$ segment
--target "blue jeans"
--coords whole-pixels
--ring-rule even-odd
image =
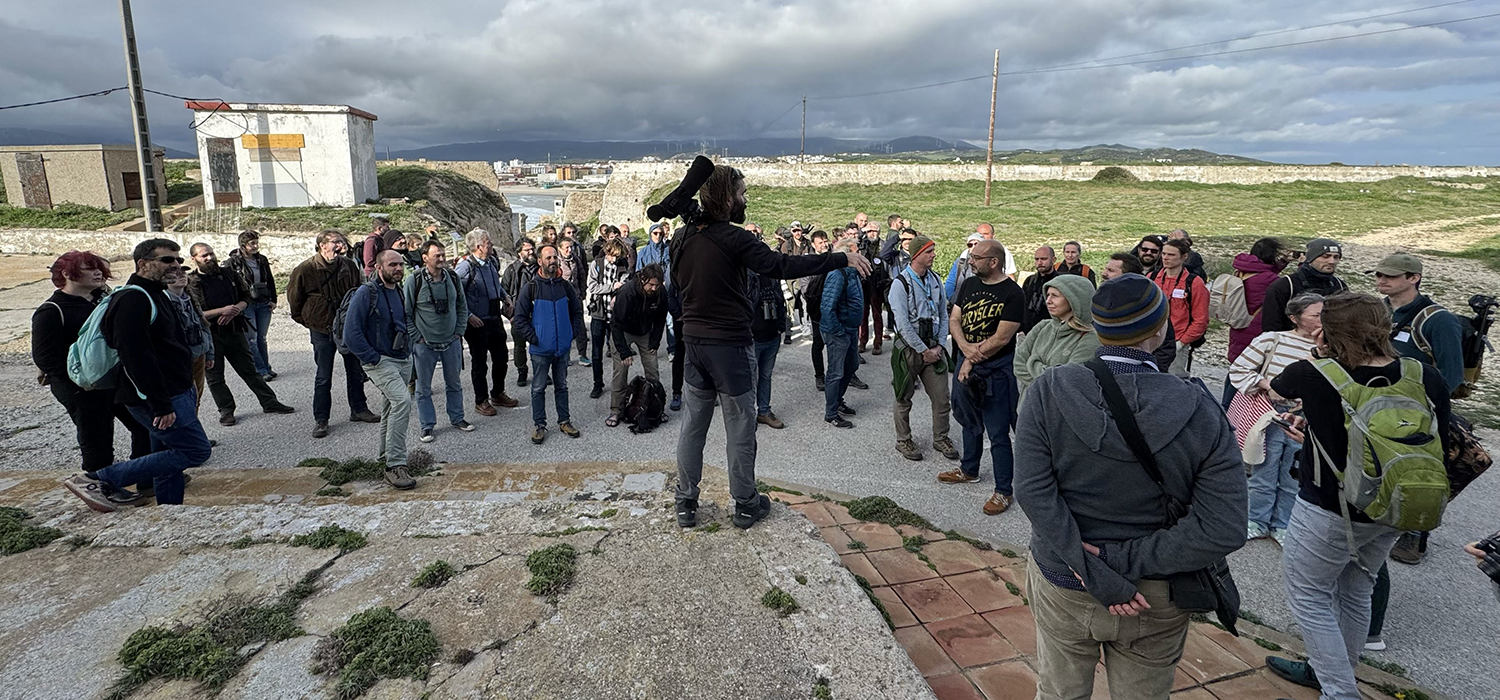
[[[1014,458],[1009,430],[1015,424],[1018,389],[1013,370],[1012,356],[996,359],[994,368],[985,368],[989,373],[984,379],[976,381],[971,376],[971,384],[983,395],[976,396],[970,388],[957,380],[955,371],[951,395],[953,414],[962,428],[962,448],[961,469],[966,475],[978,477],[984,438],[987,434],[991,443],[991,454],[996,492],[1009,496],[1013,494]]]
[[[271,372],[268,355],[267,344],[267,336],[272,314],[269,301],[249,303],[243,315],[248,320],[249,330],[245,333],[258,374],[265,375]]]
[[[545,404],[545,390],[549,383],[553,387],[555,406],[559,424],[570,422],[568,387],[567,382],[567,366],[568,353],[553,356],[530,353],[530,363],[535,372],[530,384],[532,417],[536,427],[545,427],[547,423]],[[551,381],[546,381],[550,371]]]
[[[765,416],[771,413],[770,407],[772,380],[772,376],[781,343],[779,335],[776,339],[764,342],[758,342],[754,344],[758,369],[757,390],[757,413],[761,416]]]
[[[315,422],[326,423],[329,419],[331,411],[331,387],[335,358],[342,357],[346,376],[346,391],[351,414],[368,411],[368,403],[363,387],[366,377],[358,358],[351,354],[339,355],[331,335],[310,329],[310,336],[314,351],[315,369],[313,412]]]
[[[827,354],[827,365],[825,371],[825,421],[832,421],[838,416],[837,407],[844,402],[844,397],[850,379],[858,368],[857,332],[846,331],[838,335],[824,333],[823,338]]]
[[[445,407],[450,423],[455,424],[464,420],[464,412],[462,384],[462,341],[455,340],[439,351],[424,343],[414,344],[413,357],[415,368],[415,393],[421,429],[432,429],[436,422],[435,409],[432,397],[432,382],[437,364],[441,361],[445,388]]]
[[[182,474],[185,469],[203,464],[211,455],[210,445],[197,416],[197,399],[195,391],[191,388],[171,399],[176,421],[165,430],[151,426],[155,416],[147,405],[129,406],[130,413],[137,421],[149,428],[152,452],[144,456],[115,464],[95,472],[100,479],[117,488],[123,488],[151,480],[155,489],[155,498],[158,504],[182,504],[185,482]]]
[[[1299,488],[1298,480],[1291,476],[1291,469],[1302,446],[1290,439],[1280,427],[1273,424],[1266,428],[1266,459],[1262,464],[1253,466],[1248,482],[1249,498],[1248,520],[1271,529],[1287,529]]]

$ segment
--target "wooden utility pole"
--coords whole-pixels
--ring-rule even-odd
[[[799,166],[803,164],[805,156],[805,138],[806,116],[806,107],[807,99],[804,93],[802,100],[802,113],[801,142],[799,148]]]
[[[132,111],[141,193],[147,232],[158,232],[162,230],[162,221],[146,107],[142,86],[130,0],[120,0],[127,67],[128,86]]]
[[[995,121],[998,86],[998,72],[999,50],[995,49],[994,66],[992,76],[992,99],[990,112],[987,154],[987,173],[985,189],[985,207],[991,206],[991,190],[993,174],[993,156]]]

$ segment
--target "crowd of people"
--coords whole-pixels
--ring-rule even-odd
[[[76,425],[83,470],[64,485],[97,512],[144,501],[182,504],[188,469],[207,462],[213,449],[196,417],[205,383],[224,427],[235,425],[237,405],[223,370],[227,363],[267,414],[293,413],[277,396],[265,337],[283,290],[291,319],[307,329],[315,366],[312,438],[329,435],[335,355],[342,356],[350,421],[379,424],[378,455],[391,488],[413,489],[406,444],[413,403],[422,443],[439,436],[432,385],[440,364],[447,426],[471,433],[466,410],[488,417],[519,406],[506,382],[530,389],[531,442],[542,445],[550,428],[576,439],[566,375],[574,363],[591,369],[593,400],[609,392],[609,429],[627,420],[626,392],[634,368],[685,414],[678,436],[677,522],[696,526],[704,443],[715,412],[724,418],[734,525],[746,529],[768,513],[769,501],[755,489],[756,431],[787,428],[770,403],[778,353],[801,337],[808,340],[825,423],[835,430],[854,428],[849,388],[870,389],[857,375],[869,356],[887,355],[891,370],[891,411],[893,451],[918,462],[930,451],[958,464],[935,475],[944,485],[978,482],[987,441],[994,487],[980,508],[993,517],[1018,503],[1032,523],[1030,593],[1037,622],[1040,697],[1088,698],[1101,652],[1115,697],[1166,697],[1192,612],[1177,589],[1184,576],[1214,568],[1248,541],[1268,537],[1283,548],[1287,600],[1307,644],[1308,662],[1272,658],[1272,671],[1332,699],[1358,698],[1353,669],[1362,650],[1385,648],[1381,632],[1390,586],[1385,560],[1420,563],[1431,526],[1400,529],[1365,505],[1351,506],[1344,488],[1367,455],[1359,440],[1390,426],[1350,419],[1360,406],[1398,402],[1405,409],[1396,453],[1417,461],[1452,447],[1450,397],[1466,382],[1462,320],[1421,292],[1422,260],[1398,252],[1371,271],[1383,299],[1351,292],[1339,274],[1342,245],[1320,237],[1298,252],[1269,237],[1233,258],[1224,300],[1186,230],[1146,237],[1096,270],[1083,262],[1078,241],[1037,248],[1025,277],[989,223],[976,226],[960,251],[948,251],[897,214],[882,227],[864,213],[826,231],[796,221],[772,234],[744,220],[744,180],[734,168],[718,167],[699,193],[703,215],[678,229],[654,223],[639,243],[627,229],[602,224],[589,242],[571,222],[518,241],[508,262],[482,228],[468,232],[456,262],[435,235],[406,236],[381,219],[357,249],[341,230],[324,230],[280,291],[254,231],[245,232],[223,266],[209,244],[193,244],[186,260],[174,241],[149,238],[134,249],[134,274],[110,291],[110,263],[88,251],[66,253],[51,267],[56,291],[33,315],[33,355],[41,377]],[[1227,379],[1218,393],[1194,376],[1194,359],[1223,304],[1240,304],[1248,321],[1231,324]],[[118,369],[90,387],[73,382],[69,352],[93,332],[118,355]],[[914,436],[909,418],[919,386],[931,407],[932,441]],[[114,458],[114,422],[132,434],[129,459]],[[939,253],[959,253],[945,278],[934,266]],[[664,342],[672,370],[664,387],[659,367]],[[368,403],[366,380],[382,397],[378,413]],[[546,390],[551,387],[556,423],[549,423]],[[468,345],[469,388],[463,384],[464,345]]]

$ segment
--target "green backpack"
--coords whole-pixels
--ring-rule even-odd
[[[1322,485],[1322,465],[1327,465],[1340,480],[1341,506],[1347,529],[1351,531],[1349,512],[1351,505],[1375,522],[1406,531],[1429,531],[1438,527],[1449,496],[1449,483],[1434,409],[1426,395],[1420,361],[1402,357],[1400,380],[1385,386],[1367,386],[1354,380],[1334,359],[1314,359],[1313,364],[1338,392],[1344,409],[1349,449],[1344,459],[1335,459],[1314,439],[1314,484]],[[1346,466],[1343,471],[1333,465]]]

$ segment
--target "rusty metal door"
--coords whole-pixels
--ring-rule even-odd
[[[48,209],[53,208],[42,155],[38,153],[17,153],[16,158],[24,203],[24,207],[42,209]]]
[[[240,203],[241,199],[234,139],[225,138],[210,138],[205,140],[209,158],[209,176],[212,186],[214,204]]]

